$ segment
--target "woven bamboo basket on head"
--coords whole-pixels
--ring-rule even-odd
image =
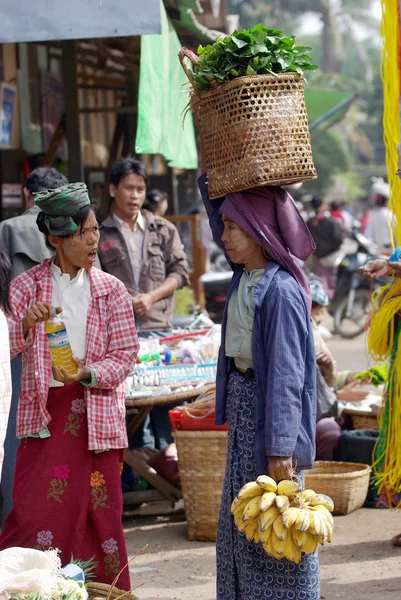
[[[185,56],[195,65],[199,57],[191,51],[184,47],[178,56],[192,86],[191,104],[197,121],[201,138],[208,181],[209,198],[213,199],[257,186],[268,185],[282,186],[306,181],[317,177],[313,161],[304,92],[304,80],[301,75],[289,73],[274,75],[263,75],[239,77],[218,87],[212,82],[215,88],[210,92],[199,94],[196,90],[192,72],[185,65]]]
[[[179,472],[181,481],[187,525],[187,533],[190,540],[216,541],[218,517],[221,500],[226,460],[227,444],[227,431],[187,431],[177,430],[174,435],[177,448]]]
[[[104,600],[108,598],[111,600],[139,600],[138,597],[131,593],[126,591],[120,590],[108,584],[101,583],[95,582],[88,582],[86,586],[88,594],[89,600]]]
[[[312,470],[305,471],[305,489],[312,489],[317,493],[325,494],[331,497],[334,503],[334,514],[339,515],[345,515],[363,506],[368,492],[371,469],[369,465],[358,463],[323,461],[317,461]]]

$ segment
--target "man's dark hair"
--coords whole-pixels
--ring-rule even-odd
[[[68,181],[66,177],[56,169],[52,167],[40,167],[33,170],[26,181],[25,186],[32,194],[49,189],[55,189],[67,185]]]
[[[147,202],[153,205],[155,205],[164,200],[168,200],[168,196],[167,193],[162,191],[158,189],[151,189],[147,194],[146,198]]]
[[[45,238],[45,242],[48,249],[53,251],[56,249],[49,243],[49,237],[50,233],[45,223],[46,214],[43,212],[38,213],[37,220],[36,220],[39,231],[44,234]],[[83,229],[90,213],[92,209],[91,209],[90,205],[86,205],[79,210],[75,215],[71,217],[78,227],[81,227],[81,231]],[[62,235],[61,237],[67,238],[71,235]]]
[[[311,201],[311,205],[312,207],[315,211],[319,209],[323,204],[323,199],[317,196],[314,196]]]
[[[339,211],[341,208],[341,203],[338,201],[332,201],[330,205],[330,209],[333,211]]]
[[[120,182],[123,178],[131,173],[135,174],[142,177],[145,181],[146,186],[148,183],[148,176],[145,168],[142,162],[136,159],[130,158],[120,158],[112,167],[110,173],[110,182],[117,188]]]
[[[385,207],[387,206],[388,202],[388,198],[387,198],[384,196],[378,194],[377,196],[376,194],[375,203],[376,207],[380,208]]]
[[[0,307],[6,314],[10,314],[11,310],[9,298],[9,292],[11,277],[12,270],[10,261],[8,256],[6,252],[3,248],[0,248]]]

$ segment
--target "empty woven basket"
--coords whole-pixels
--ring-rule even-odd
[[[365,464],[344,462],[326,461],[317,461],[313,469],[305,472],[305,489],[312,489],[317,493],[322,493],[332,497],[334,504],[334,514],[341,515],[345,515],[363,506],[368,492],[371,467]]]
[[[199,95],[193,86],[191,102],[202,141],[206,171],[208,175],[209,197],[213,199],[235,192],[263,185],[288,185],[316,178],[316,171],[313,162],[304,92],[304,80],[301,75],[290,73],[274,75],[261,75],[236,78],[205,94]],[[194,82],[191,72],[185,67],[184,56],[196,63],[198,56],[184,48],[180,54],[181,63],[194,87]]]
[[[106,598],[110,598],[110,600],[139,600],[138,597],[131,593],[126,591],[120,590],[108,584],[101,583],[95,582],[88,582],[86,586],[88,594],[89,600],[105,600]]]
[[[183,431],[179,430],[173,433],[177,447],[178,463],[181,483],[182,487],[187,525],[187,533],[190,540],[216,541],[218,518],[222,492],[226,460],[227,442],[227,431]]]

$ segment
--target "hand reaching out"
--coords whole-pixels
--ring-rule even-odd
[[[394,274],[397,276],[401,276],[401,263],[397,262],[390,262],[385,259],[378,259],[367,262],[364,266],[360,267],[359,271],[364,278],[372,281],[376,279],[384,278]]]
[[[343,402],[359,402],[365,399],[369,394],[366,390],[360,389],[361,382],[357,380],[347,384],[337,391],[337,399]]]

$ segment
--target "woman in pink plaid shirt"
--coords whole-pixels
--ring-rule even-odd
[[[43,550],[52,547],[60,549],[62,564],[69,564],[71,557],[87,560],[93,557],[96,562],[96,580],[110,584],[127,563],[127,555],[121,521],[122,499],[120,475],[123,463],[123,448],[128,445],[125,421],[125,379],[135,366],[138,345],[131,299],[124,285],[114,277],[95,268],[99,236],[98,227],[85,184],[79,183],[34,195],[34,201],[43,211],[38,218],[38,224],[55,256],[15,278],[11,283],[10,298],[13,314],[8,319],[11,355],[23,354],[23,370],[17,420],[17,436],[22,440],[18,452],[13,493],[14,507],[7,519],[0,538],[0,550],[13,546],[31,547]],[[58,371],[52,363],[44,323],[54,317],[54,308],[59,312],[66,326],[78,372],[72,376],[63,368]],[[125,591],[130,589],[129,570],[125,568],[116,584]]]

